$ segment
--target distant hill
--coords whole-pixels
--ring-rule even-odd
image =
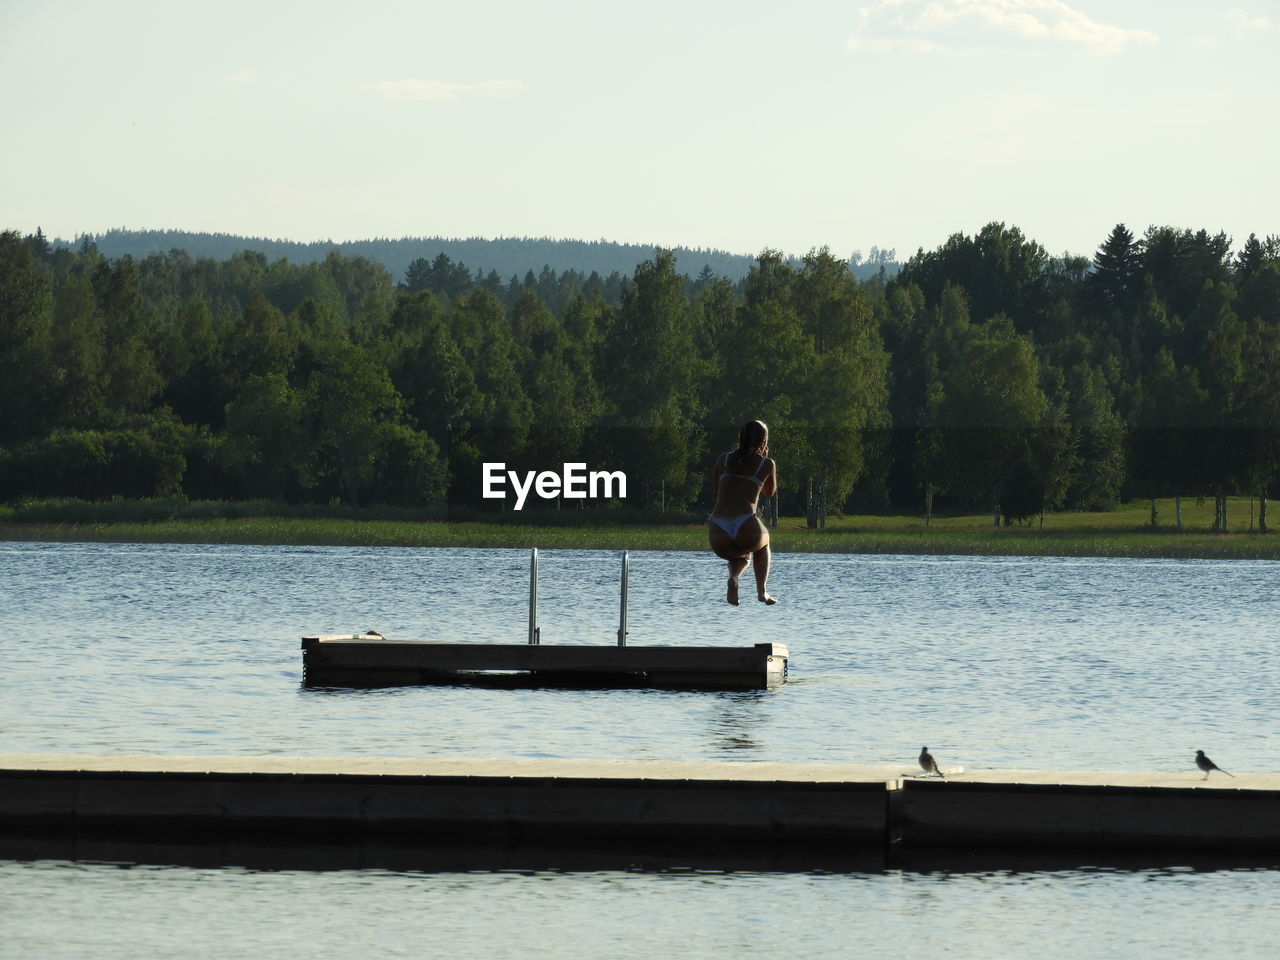
[[[93,242],[104,256],[114,259],[127,255],[139,258],[180,248],[193,257],[224,261],[246,249],[262,253],[272,260],[283,258],[295,263],[316,262],[335,249],[346,256],[362,256],[384,264],[398,282],[403,280],[409,264],[420,258],[431,260],[442,253],[456,263],[464,264],[472,273],[494,271],[504,281],[549,267],[558,274],[571,270],[587,275],[594,271],[603,278],[614,272],[630,277],[638,263],[655,256],[655,246],[603,241],[560,240],[545,238],[452,239],[437,237],[301,242],[223,234],[185,232],[176,230],[136,230],[114,229],[103,233],[78,236],[74,242],[55,240],[61,246],[78,246],[87,239]],[[745,277],[755,255],[735,254],[721,250],[675,247],[677,269],[694,278],[708,266],[713,273],[736,281]],[[861,278],[873,275],[883,266],[889,274],[896,273],[899,265],[892,260],[893,252],[872,248],[872,258],[865,261],[857,254],[849,267]]]

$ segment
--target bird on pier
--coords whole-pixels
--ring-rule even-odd
[[[1215,770],[1225,774],[1230,777],[1235,777],[1218,766],[1209,758],[1205,754],[1203,750],[1197,750],[1195,758],[1196,766],[1206,774],[1202,779],[1207,780],[1210,773]]]
[[[945,778],[932,755],[928,751],[927,746],[922,746],[921,752],[919,756],[919,764],[926,774],[931,773],[935,773],[940,777]]]

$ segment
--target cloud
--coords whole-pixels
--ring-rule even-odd
[[[1277,26],[1276,22],[1264,16],[1254,16],[1239,8],[1232,8],[1226,12],[1226,17],[1229,24],[1240,31],[1251,30],[1270,30]]]
[[[374,81],[362,83],[355,87],[357,92],[373,94],[385,100],[398,102],[419,101],[445,101],[467,96],[484,96],[491,97],[516,95],[524,89],[524,84],[516,81],[492,80],[475,83],[461,83],[413,78],[391,81]]]
[[[848,42],[851,49],[878,52],[975,54],[999,51],[1035,53],[1051,50],[1078,50],[1098,54],[1117,54],[1129,48],[1153,44],[1159,38],[1152,32],[1100,23],[1060,0],[882,0],[878,4],[859,9],[859,27]]]
[[[226,77],[222,78],[219,82],[223,84],[246,84],[254,82],[257,77],[257,72],[253,69],[243,69]]]

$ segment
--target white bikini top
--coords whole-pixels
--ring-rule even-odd
[[[761,488],[762,488],[766,480],[759,475],[760,471],[768,461],[767,458],[762,457],[755,471],[752,475],[747,475],[724,472],[721,473],[719,479],[729,477],[751,481]],[[724,456],[724,462],[726,468],[730,458],[737,451],[728,451]]]

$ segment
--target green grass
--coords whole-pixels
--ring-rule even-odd
[[[461,547],[577,549],[661,549],[688,550],[705,548],[706,532],[701,526],[647,528],[632,526],[582,527],[519,526],[510,524],[466,522],[410,522],[275,518],[251,518],[247,519],[170,520],[108,524],[22,524],[0,523],[0,539],[19,540],[132,542],[168,542],[422,547]]]
[[[0,539],[36,541],[170,542],[356,546],[675,550],[706,550],[706,529],[686,515],[676,523],[631,511],[609,514],[569,511],[503,516],[496,519],[443,520],[441,508],[353,510],[341,507],[282,508],[269,504],[188,504],[172,501],[118,501],[104,504],[59,502],[0,508]],[[996,528],[988,516],[936,516],[927,529],[921,516],[861,516],[832,518],[824,530],[808,530],[802,518],[785,517],[772,537],[777,552],[875,553],[1268,559],[1280,559],[1280,534],[1249,532],[1250,501],[1241,498],[1230,503],[1230,534],[1211,534],[1212,503],[1183,502],[1183,532],[1173,529],[1173,501],[1158,501],[1160,527],[1149,526],[1149,503],[1139,502],[1109,512],[1048,514],[1044,522]],[[1280,528],[1280,511],[1272,526]]]

